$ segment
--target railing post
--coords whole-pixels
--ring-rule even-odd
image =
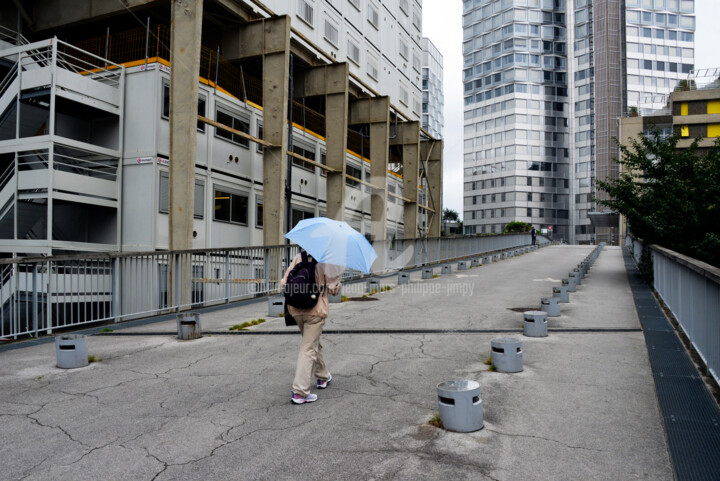
[[[47,273],[47,287],[46,310],[46,319],[47,333],[48,335],[52,334],[52,294],[53,293],[52,288],[52,264],[49,260],[46,264]]]
[[[38,335],[38,303],[37,280],[37,263],[33,263],[32,282],[32,296],[33,324],[33,328],[34,334],[37,339]]]
[[[271,270],[270,248],[264,248],[264,266],[263,270],[264,276],[264,289],[266,294],[269,295],[270,289],[270,268]]]
[[[230,297],[230,269],[229,254],[229,250],[227,250],[225,256],[225,303],[229,303]]]

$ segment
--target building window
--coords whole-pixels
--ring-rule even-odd
[[[259,119],[257,122],[257,136],[259,139],[263,139],[263,125],[262,123]],[[259,153],[263,153],[263,145],[259,143],[256,143],[256,151]]]
[[[325,19],[324,26],[324,38],[335,47],[338,47],[339,32],[337,27],[335,23],[329,19]]]
[[[407,61],[409,58],[409,48],[407,43],[403,38],[399,38],[399,52],[402,57]]]
[[[376,5],[368,1],[367,20],[376,30],[379,29],[379,13],[378,9]]]
[[[247,225],[248,211],[248,196],[243,194],[232,192],[225,188],[215,188],[214,193],[214,220],[227,222],[244,225]]]
[[[231,128],[245,133],[249,133],[249,123],[243,120],[237,116],[219,108],[216,111],[216,121]],[[248,149],[249,144],[249,140],[241,136],[216,127],[215,132],[216,137],[223,138]]]
[[[358,46],[352,39],[348,38],[347,45],[348,53],[347,51],[347,56],[349,60],[353,61],[356,65],[360,66],[360,50]]]
[[[293,228],[302,220],[315,217],[314,212],[293,208],[291,212],[292,226]]]
[[[367,56],[367,75],[377,81],[379,78],[378,64],[377,59],[373,58],[369,53]]]
[[[408,0],[400,0],[399,3],[400,8],[403,12],[407,16],[409,12],[409,4]]]
[[[169,120],[170,108],[170,89],[169,82],[163,80],[163,103],[161,115],[161,118]],[[198,105],[197,114],[206,117],[206,100],[204,96],[198,94]],[[200,132],[205,132],[206,126],[205,122],[197,121],[197,130]]]
[[[420,14],[417,11],[413,11],[413,24],[417,30],[421,31],[422,30],[421,25],[421,18]]]
[[[346,168],[346,174],[353,177],[357,179],[362,179],[362,172],[360,168],[357,168],[347,163]],[[358,181],[351,179],[346,177],[346,185],[355,188],[359,188],[360,184]]]
[[[159,198],[158,209],[160,213],[169,213],[169,173],[167,172],[161,171],[159,181]],[[201,219],[204,217],[204,181],[196,180],[195,182],[194,197],[194,210],[193,214],[194,218]]]
[[[406,88],[402,83],[399,88],[400,96],[400,102],[404,104],[406,106],[408,106],[409,99],[408,96],[409,96],[408,92]]]
[[[298,11],[297,13],[298,17],[312,27],[314,26],[314,7],[306,0],[298,0]]]
[[[256,220],[255,224],[257,228],[263,228],[263,197],[256,194],[256,212],[255,214]]]
[[[413,59],[412,64],[414,69],[419,73],[420,73],[421,69],[421,62],[420,57],[417,53],[413,53]]]
[[[302,156],[308,159],[308,160],[315,161],[315,151],[308,148],[305,148],[299,145],[295,144],[292,148],[292,152]],[[304,160],[292,157],[292,163],[304,169],[309,171],[314,172],[315,168],[314,164],[308,162]]]
[[[353,7],[359,11],[361,10],[360,0],[348,0],[348,1]]]

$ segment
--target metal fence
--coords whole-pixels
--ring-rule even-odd
[[[135,253],[123,253],[7,259],[0,259],[0,338],[16,339],[20,336],[50,334],[57,329],[102,322],[116,322],[171,313],[181,310],[224,304],[281,292],[280,282],[288,265],[300,249],[296,246],[274,246]],[[372,276],[455,260],[531,244],[529,234],[509,234],[505,235],[398,240],[377,243],[374,247],[379,256],[373,265]],[[344,282],[365,277],[362,272],[345,269],[341,275]],[[538,244],[549,244],[548,239],[538,235]]]
[[[659,296],[670,311],[707,367],[709,374],[720,384],[720,269],[661,247],[656,245],[650,246],[653,261],[654,287]],[[633,256],[638,260],[643,248],[642,242],[633,239]]]

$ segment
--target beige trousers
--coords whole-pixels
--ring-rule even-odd
[[[311,382],[311,378],[313,374],[319,379],[326,380],[329,376],[322,354],[322,346],[320,343],[320,337],[325,321],[325,317],[305,315],[298,315],[293,317],[295,318],[302,335],[302,341],[300,350],[297,361],[295,375],[292,387],[293,392],[306,398],[310,394]]]

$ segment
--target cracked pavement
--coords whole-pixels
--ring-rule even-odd
[[[175,339],[175,320],[142,325],[116,325],[113,329],[137,336],[89,335],[88,352],[102,359],[82,369],[57,369],[53,343],[0,351],[0,424],[5,447],[0,453],[3,480],[282,480],[286,479],[439,480],[673,480],[672,472],[642,332],[551,332],[547,338],[528,338],[518,334],[461,333],[328,334],[322,338],[324,355],[334,378],[328,389],[317,391],[318,403],[291,405],[289,396],[300,335],[209,335],[189,342]],[[378,301],[332,304],[326,330],[396,329],[522,329],[522,314],[509,308],[539,306],[540,297],[552,295],[553,279],[561,279],[592,250],[586,246],[556,246],[485,266],[421,282],[420,271],[412,273],[410,286],[376,294]],[[558,318],[549,318],[549,326],[570,329],[640,328],[619,249],[607,247]],[[451,433],[426,424],[437,411],[436,384],[452,379],[473,379],[481,384],[485,429],[472,433]],[[200,314],[203,331],[225,331],[234,324],[262,317],[269,320],[251,329],[258,331],[290,331],[279,318],[268,318],[266,300]],[[524,371],[514,374],[490,372],[484,363],[494,337],[520,337],[523,342]],[[364,283],[344,287],[352,295],[362,295]],[[382,284],[395,285],[396,276],[382,278]]]

